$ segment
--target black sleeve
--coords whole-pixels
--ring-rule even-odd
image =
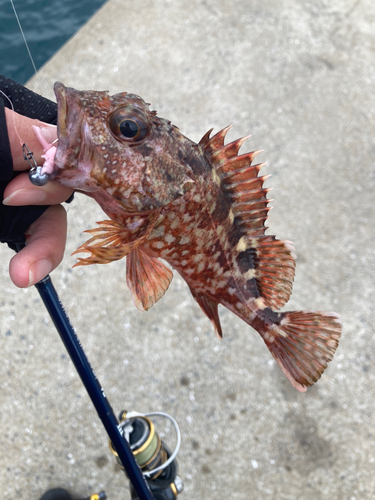
[[[0,75],[0,89],[12,102],[16,112],[28,117],[38,119],[47,123],[56,124],[57,120],[57,104],[35,93],[10,79],[4,77]],[[7,243],[14,250],[16,243],[20,244],[25,242],[25,238],[24,233],[28,228],[49,206],[33,206],[15,207],[5,206],[0,203],[0,241]],[[4,107],[12,108],[9,102],[0,92],[0,190],[1,200],[4,200],[4,191],[7,185],[18,173],[13,173],[13,164],[11,155],[6,123]]]

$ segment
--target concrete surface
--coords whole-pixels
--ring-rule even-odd
[[[373,342],[375,271],[374,239],[375,79],[375,3],[371,0],[235,0],[143,1],[113,0],[107,3],[30,82],[30,87],[51,98],[55,79],[77,88],[134,92],[145,98],[163,117],[171,119],[189,137],[197,141],[212,125],[216,130],[234,122],[229,139],[252,133],[248,148],[265,150],[261,157],[274,176],[267,183],[275,188],[269,234],[294,241],[298,258],[294,293],[286,309],[334,310],[342,315],[345,330],[335,358],[318,384],[304,394],[297,393],[284,378],[255,331],[226,310],[221,311],[225,339],[220,343],[183,282],[176,276],[167,295],[147,314],[135,310],[125,283],[125,262],[72,270],[75,259],[69,255],[86,237],[81,233],[104,217],[92,201],[79,195],[69,209],[69,235],[65,261],[53,274],[54,282],[116,412],[124,408],[141,411],[162,410],[171,413],[181,425],[183,440],[179,463],[186,489],[181,499],[369,500],[375,497],[374,459],[375,359]],[[1,340],[0,492],[6,500],[37,499],[45,489],[56,485],[71,488],[82,496],[104,488],[110,500],[130,498],[123,477],[108,450],[106,436],[35,290],[17,290],[8,279],[7,262],[13,253],[2,245],[0,302]]]

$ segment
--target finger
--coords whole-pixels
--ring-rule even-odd
[[[57,136],[57,127],[40,121],[38,120],[29,118],[5,108],[8,135],[13,161],[13,169],[16,171],[28,170],[30,167],[27,161],[23,159],[22,144],[26,143],[33,155],[38,165],[41,165],[44,160],[40,157],[43,153],[43,148],[36,136],[34,131],[32,125],[43,127],[43,134],[48,141],[53,142]]]
[[[64,209],[61,205],[55,205],[48,208],[30,227],[26,235],[27,239],[26,247],[13,257],[10,262],[9,271],[10,276],[14,284],[19,287],[24,288],[33,285],[42,279],[50,272],[57,267],[63,257],[65,247],[67,226],[66,219],[66,213]]]
[[[41,187],[34,186],[30,181],[27,173],[16,176],[10,183],[9,183],[4,192],[4,197],[3,204],[11,206],[40,205],[50,205],[59,204],[65,201],[69,198],[73,191],[69,188],[62,186],[56,182],[52,181]]]

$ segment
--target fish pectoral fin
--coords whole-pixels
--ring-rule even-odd
[[[207,295],[203,293],[197,292],[190,287],[191,292],[194,298],[198,303],[202,310],[211,321],[214,327],[216,335],[222,340],[222,331],[218,311],[218,301]]]
[[[282,313],[284,316],[279,325],[274,325],[262,336],[268,348],[281,369],[290,382],[298,391],[303,392],[318,380],[332,358],[337,347],[341,332],[341,323],[339,317],[334,313],[297,311]]]
[[[132,295],[133,301],[138,309],[145,311],[149,310],[164,294],[168,288],[173,278],[173,272],[164,264],[156,258],[151,257],[139,248],[135,248],[127,257],[127,262],[126,266],[127,272],[127,283]]]
[[[92,254],[86,258],[78,258],[78,262],[73,267],[82,265],[99,264],[105,264],[122,258],[133,250],[136,241],[130,241],[130,234],[119,223],[109,220],[107,221],[101,221],[97,223],[99,227],[85,231],[93,236],[78,248],[72,255],[79,253],[87,253]]]
[[[131,252],[145,240],[152,229],[155,225],[160,215],[159,213],[153,213],[144,217],[130,217],[127,225],[111,220],[97,222],[99,227],[85,231],[93,236],[77,249],[72,255],[79,253],[87,253],[92,254],[86,258],[78,258],[78,262],[73,267],[82,265],[99,264],[105,264],[122,258]]]

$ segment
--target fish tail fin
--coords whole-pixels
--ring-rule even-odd
[[[269,350],[285,375],[294,387],[300,392],[304,392],[308,386],[313,385],[321,376],[335,352],[341,333],[341,322],[339,316],[331,312],[316,312],[295,311],[278,314],[281,320],[270,326],[262,336]]]

